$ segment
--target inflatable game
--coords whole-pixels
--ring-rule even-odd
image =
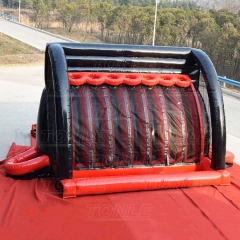
[[[23,179],[38,177],[53,177],[56,186],[65,198],[87,195],[186,187],[210,185],[230,185],[230,174],[226,169],[233,164],[234,155],[226,150],[226,132],[224,108],[221,90],[216,71],[209,57],[201,50],[188,48],[126,45],[71,43],[49,43],[46,49],[45,56],[45,86],[43,90],[39,108],[37,123],[32,129],[32,147],[8,159],[5,163],[6,176]]]

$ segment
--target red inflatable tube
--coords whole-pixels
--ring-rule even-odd
[[[105,80],[102,75],[101,73],[85,73],[86,77],[86,83],[87,83],[91,85],[95,85],[97,86],[102,84],[106,81]]]
[[[128,73],[130,74],[125,75],[125,79],[123,81],[124,84],[131,86],[135,86],[141,84],[142,81],[139,74],[132,74]]]
[[[61,180],[63,188],[63,197],[66,198],[87,195],[101,194],[123,192],[137,191],[150,190],[171,188],[188,187],[210,185],[219,185],[217,184],[230,185],[230,173],[226,171],[207,171],[199,172],[182,172],[180,173],[148,174],[119,176],[88,178],[71,179]]]
[[[191,79],[186,75],[182,75],[178,74],[180,75],[175,75],[175,85],[177,85],[177,86],[185,88],[190,86],[191,82]]]
[[[188,75],[176,74],[164,74],[130,73],[116,73],[94,72],[69,72],[68,75],[70,85],[77,86],[82,85],[86,83],[91,85],[95,85],[108,84],[113,86],[117,86],[121,84],[125,84],[131,86],[135,86],[141,84],[148,86],[154,86],[158,84],[166,87],[170,87],[174,85],[174,84],[178,86],[186,88],[191,85],[191,80]]]
[[[153,86],[158,84],[159,80],[158,78],[160,77],[157,75],[151,74],[147,74],[149,75],[143,75],[142,82],[141,80],[142,84],[143,84],[147,86]]]
[[[170,87],[174,85],[175,84],[174,75],[170,74],[162,74],[164,75],[160,75],[160,80],[159,78],[158,84],[166,87]]]
[[[26,151],[6,160],[5,165],[5,170],[7,174],[14,175],[22,175],[45,167],[50,166],[49,157],[46,155],[41,155],[40,157],[40,153],[39,150],[35,147],[33,147]]]
[[[117,86],[123,83],[123,79],[121,78],[120,74],[116,73],[110,73],[109,75],[108,73],[105,79],[105,83],[113,86]]]
[[[86,78],[85,77],[82,73],[68,73],[69,78],[71,82],[71,85],[78,86],[78,85],[82,85],[86,82]]]

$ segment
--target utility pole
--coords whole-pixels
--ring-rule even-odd
[[[158,5],[157,0],[155,0],[156,5],[155,6],[155,15],[154,24],[153,35],[153,39],[152,46],[156,45],[155,44],[156,29],[156,25],[157,15],[157,3]]]
[[[21,0],[19,0],[19,24],[21,21]]]

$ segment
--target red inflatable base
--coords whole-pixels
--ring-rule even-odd
[[[196,166],[182,166],[164,167],[132,168],[112,169],[77,171],[74,172],[75,179],[69,179],[61,180],[63,191],[63,197],[66,198],[87,195],[101,194],[123,192],[150,190],[175,188],[211,185],[230,185],[230,173],[227,171],[215,171],[210,168],[210,161],[208,158],[204,158],[200,165]]]
[[[0,216],[0,239],[65,239],[74,240],[79,235],[84,239],[99,239],[99,235],[103,239],[128,239],[177,239],[181,240],[190,239],[237,239],[240,234],[239,224],[240,220],[240,166],[234,163],[227,171],[231,173],[231,185],[225,186],[208,186],[158,190],[86,196],[75,199],[60,199],[52,179],[17,180],[5,177],[5,170],[4,163],[0,161],[0,197],[1,201]],[[8,154],[8,158],[31,148],[13,144]]]

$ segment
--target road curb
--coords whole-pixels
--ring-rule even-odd
[[[222,88],[222,93],[226,95],[234,97],[238,99],[240,99],[240,93],[235,92],[224,88]]]

